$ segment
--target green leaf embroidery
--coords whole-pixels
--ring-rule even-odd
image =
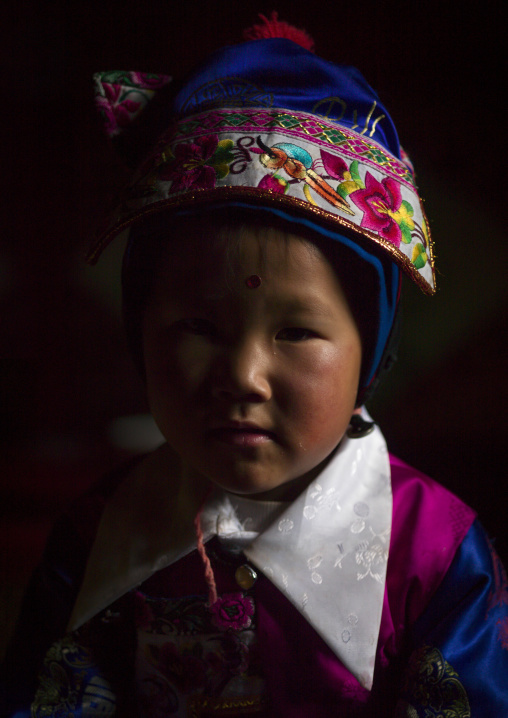
[[[417,269],[422,269],[427,262],[427,256],[424,245],[421,243],[417,243],[413,249],[412,258],[412,262]]]
[[[412,217],[414,213],[413,207],[412,207],[410,203],[405,200],[404,199],[401,203],[405,208],[406,209],[409,216]]]
[[[228,164],[224,163],[219,165],[214,165],[216,176],[218,180],[223,179],[229,174],[229,168]]]
[[[361,185],[361,188],[364,188],[364,185],[360,178],[359,169],[359,164],[357,160],[356,160],[351,163],[349,170],[352,178],[353,179],[357,182],[357,184]]]
[[[216,150],[213,155],[210,159],[207,164],[211,164],[212,166],[216,166],[231,163],[234,159],[234,155],[231,151],[233,144],[233,140],[224,140],[220,141]]]
[[[342,186],[346,183],[342,183],[342,184],[337,185],[336,192],[344,199],[346,199],[348,195],[349,194],[344,186]]]
[[[407,224],[402,223],[400,226],[401,231],[402,235],[402,241],[407,244],[410,244],[412,240],[411,233],[411,231]]]

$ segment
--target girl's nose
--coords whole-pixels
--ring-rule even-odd
[[[267,351],[251,342],[242,342],[230,347],[224,348],[217,360],[216,369],[213,379],[212,395],[216,398],[233,401],[265,402],[271,397],[271,387],[268,374],[269,363]]]

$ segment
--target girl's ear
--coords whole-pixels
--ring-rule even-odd
[[[153,98],[158,94],[160,90],[171,82],[172,78],[166,75],[128,71],[109,71],[97,73],[93,76],[95,91],[95,101],[106,130],[107,135],[112,138],[117,136],[133,125],[139,118]]]

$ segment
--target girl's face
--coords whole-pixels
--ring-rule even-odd
[[[161,262],[145,314],[143,328],[147,390],[151,410],[165,438],[189,468],[228,491],[260,498],[292,499],[314,478],[342,439],[355,406],[361,362],[361,343],[358,331],[334,270],[318,249],[296,236],[283,234],[277,229],[251,227],[234,229],[205,248],[197,236],[178,238],[178,253],[166,253]],[[250,288],[246,280],[254,275],[261,279],[258,288]],[[235,244],[226,257],[223,248],[230,237]]]

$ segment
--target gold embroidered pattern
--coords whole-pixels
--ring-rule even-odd
[[[75,641],[71,634],[51,646],[46,655],[39,679],[39,685],[31,706],[31,718],[54,718],[65,715],[72,716],[75,711],[83,711],[83,715],[90,717],[97,716],[105,718],[116,714],[116,699],[109,682],[100,675],[88,649]]]
[[[312,109],[312,113],[322,116],[326,119],[331,118],[336,122],[341,121],[348,108],[347,104],[344,100],[337,96],[330,96],[318,101]],[[369,130],[369,124],[372,118],[374,112],[377,105],[377,101],[373,101],[372,105],[366,118],[364,128],[358,133],[363,135],[368,132],[368,136],[372,137],[375,133],[377,124],[387,116],[384,114],[378,115],[374,120]],[[357,119],[357,110],[353,108],[353,119],[355,124],[352,126],[352,130],[358,128]],[[337,113],[337,105],[339,109]]]
[[[208,718],[214,716],[224,718],[236,716],[251,715],[261,718],[267,714],[267,703],[258,697],[250,697],[246,696],[237,699],[233,698],[213,698],[201,696],[192,700],[189,706],[189,714],[190,718]]]
[[[394,718],[471,718],[471,710],[466,691],[459,678],[458,674],[446,660],[438,649],[427,646],[422,646],[413,652],[410,659],[402,692],[404,698],[398,703]]]

